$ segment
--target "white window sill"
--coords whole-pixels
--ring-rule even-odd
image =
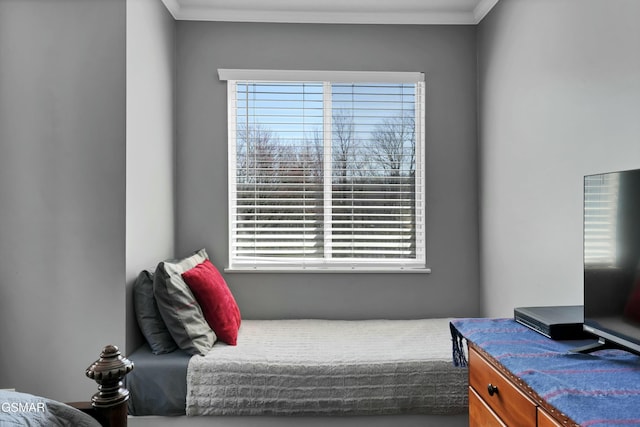
[[[260,266],[262,267],[241,267],[225,268],[223,272],[230,273],[388,273],[403,274],[407,273],[418,274],[427,274],[431,273],[431,268],[423,268],[407,267],[405,268],[397,267],[345,267],[268,267]]]

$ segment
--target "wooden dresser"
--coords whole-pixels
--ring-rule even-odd
[[[609,427],[640,426],[640,356],[619,350],[605,350],[587,354],[577,354],[571,350],[594,342],[594,340],[552,340],[527,327],[507,318],[471,318],[454,320],[450,323],[453,345],[453,362],[455,366],[469,367],[469,417],[471,426],[507,426],[511,427],[548,426],[576,427],[580,425]]]
[[[577,424],[560,413],[531,390],[525,384],[479,347],[469,342],[469,427],[515,426],[520,427],[546,427],[577,426]]]

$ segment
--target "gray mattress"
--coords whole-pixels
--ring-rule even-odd
[[[467,409],[467,369],[453,367],[449,319],[423,319],[419,320],[368,320],[364,321],[302,320],[242,321],[237,347],[217,343],[206,356],[193,356],[189,362],[187,381],[187,415],[313,415],[456,414],[465,413]]]
[[[185,414],[187,386],[186,381],[188,363],[191,356],[179,350],[167,354],[153,355],[149,346],[146,343],[127,357],[134,363],[134,368],[125,378],[125,384],[130,392],[130,398],[128,402],[129,414],[138,416],[147,415],[174,416]]]

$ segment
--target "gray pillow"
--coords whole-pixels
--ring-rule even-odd
[[[192,268],[209,258],[204,248],[184,259],[175,261],[165,261],[158,264],[154,276],[153,289],[160,313],[172,337],[180,348],[190,354],[199,354],[204,355],[211,349],[217,337],[206,321],[200,307],[188,286],[183,280],[181,275]]]
[[[178,348],[167,328],[161,316],[153,291],[153,274],[144,269],[138,276],[133,286],[133,300],[135,313],[137,321],[143,335],[150,346],[153,354],[159,354],[170,353]]]

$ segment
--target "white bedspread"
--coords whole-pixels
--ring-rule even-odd
[[[467,412],[467,370],[452,366],[451,339],[448,319],[426,319],[422,320],[376,320],[354,321],[319,320],[243,320],[236,347],[217,342],[207,356],[195,356],[190,359],[187,376],[187,415],[369,415],[392,414],[450,414]]]

